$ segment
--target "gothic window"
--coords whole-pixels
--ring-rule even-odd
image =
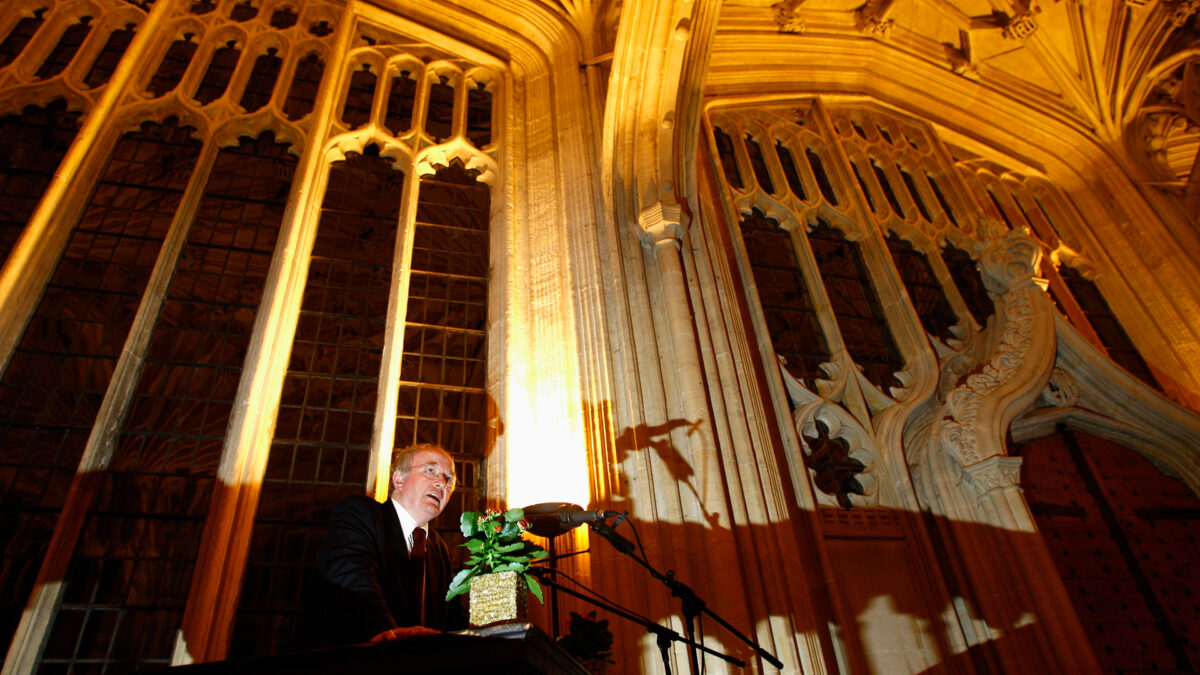
[[[259,9],[252,4],[249,0],[235,4],[230,13],[230,17],[233,21],[240,22],[249,21],[257,16]]]
[[[416,95],[416,83],[409,71],[403,70],[397,76],[393,77],[387,104],[385,126],[395,136],[399,136],[411,129],[413,109]]]
[[[861,191],[866,200],[869,209],[873,212],[877,212],[877,207],[873,196],[860,171],[857,163],[851,160],[850,167]]]
[[[770,175],[764,155],[760,145],[750,134],[746,134],[745,143],[751,167],[759,186],[766,192],[772,194],[775,192],[774,183]]]
[[[718,154],[726,180],[734,189],[741,190],[744,186],[737,164],[732,138],[719,127],[714,127],[713,132]]]
[[[988,195],[997,215],[1001,217],[1006,225],[1011,230],[1013,226],[1012,220],[997,196],[993,188],[989,187],[985,190]]]
[[[310,53],[299,61],[296,67],[287,98],[283,108],[284,115],[291,121],[299,121],[309,114],[314,106],[319,85],[324,72],[325,63],[316,53]]]
[[[192,34],[186,34],[180,39],[173,41],[146,89],[155,96],[161,96],[174,89],[183,77],[198,46],[196,42],[192,41]]]
[[[281,7],[274,10],[269,21],[270,26],[280,30],[284,30],[295,25],[298,19],[296,12],[287,7]]]
[[[1073,297],[1079,305],[1112,360],[1150,387],[1161,390],[1161,386],[1132,342],[1095,284],[1081,275],[1077,270],[1067,266],[1061,266],[1059,273]]]
[[[123,28],[114,30],[109,36],[84,80],[88,87],[95,88],[107,83],[133,38],[135,33],[133,24],[128,24]]]
[[[79,111],[67,111],[66,102],[60,99],[45,107],[29,106],[19,115],[11,115],[0,118],[0,263],[7,257],[37,205],[40,196],[48,185],[61,159],[66,152],[79,127]]]
[[[933,223],[933,218],[925,203],[912,175],[903,168],[899,169],[903,181],[921,216],[927,222]]]
[[[968,252],[948,243],[942,250],[942,257],[951,278],[955,283],[965,304],[978,325],[983,328],[994,312],[994,305],[984,285],[975,261]]]
[[[820,154],[811,148],[807,148],[805,153],[822,194],[826,201],[833,206],[838,206],[839,203],[837,195],[832,183],[829,178],[822,160]]]
[[[441,142],[449,138],[452,132],[454,96],[454,87],[446,76],[440,76],[430,83],[428,106],[425,125],[425,132],[436,142]]]
[[[239,59],[241,53],[237,46],[235,41],[231,41],[215,51],[208,67],[195,95],[195,100],[202,105],[210,103],[223,95]]]
[[[123,3],[93,23],[112,32],[89,36],[97,58],[80,71],[89,87],[106,86],[131,43],[139,46],[137,72],[101,125],[96,147],[72,159],[66,198],[38,203],[80,124],[62,101],[0,118],[0,253],[6,254],[37,207],[49,214],[48,235],[20,262],[33,306],[24,334],[8,331],[17,344],[0,379],[0,521],[13,524],[0,530],[0,640],[10,641],[30,602],[45,620],[20,625],[35,647],[15,656],[39,672],[121,672],[168,665],[178,652],[177,638],[217,602],[237,617],[230,629],[235,656],[291,649],[303,584],[331,508],[345,494],[369,492],[391,446],[432,440],[452,451],[460,480],[451,509],[479,509],[492,403],[487,392],[490,249],[490,181],[496,178],[494,149],[495,75],[424,40],[387,36],[354,48],[370,65],[338,100],[317,101],[336,27],[359,18],[341,3],[306,2],[302,26],[294,3],[186,1],[187,12],[144,44],[133,41],[135,11]],[[403,175],[372,144],[336,163],[299,168],[297,157],[324,156],[310,145],[345,130],[335,122],[344,114],[355,124],[462,141],[431,175],[406,174],[420,139],[406,150]],[[282,395],[254,392],[255,408],[275,411],[272,441],[260,449],[239,439],[237,393],[259,375],[283,384]],[[146,113],[147,90],[165,116],[185,81],[202,107],[183,103],[199,130],[170,121],[119,136]],[[261,354],[251,332],[264,324],[294,334],[289,363],[275,344]],[[231,86],[245,44],[230,39],[233,20],[254,28],[244,90]],[[193,581],[214,574],[243,590],[220,599],[190,597]],[[43,80],[59,75],[79,49],[82,31],[47,58]],[[14,59],[40,25],[41,13],[3,38]],[[217,476],[232,456],[265,472],[242,483]],[[30,592],[39,570],[62,582],[63,595]],[[230,148],[230,129],[276,129],[286,143],[265,132]],[[281,231],[311,244],[312,250],[275,250]],[[229,549],[201,545],[209,534],[238,530]],[[319,107],[331,128],[294,125]],[[373,120],[371,100],[386,95],[386,119]],[[393,347],[387,379],[380,376],[386,340]],[[235,502],[246,517],[236,522],[222,509]],[[381,391],[398,402],[393,410],[380,410]],[[291,275],[307,282],[288,301]],[[205,157],[206,175],[191,175],[199,156]],[[417,197],[401,211],[404,193]],[[388,297],[403,286],[408,297]]]
[[[807,200],[808,196],[801,178],[794,158],[789,148],[782,143],[777,141],[776,146],[776,151],[782,169],[789,187],[794,195],[799,199],[803,201]]]
[[[404,354],[396,415],[396,444],[401,447],[420,442],[435,442],[455,455],[457,463],[477,464],[486,448],[486,418],[488,402],[485,386],[488,271],[490,265],[488,224],[490,197],[488,188],[456,162],[421,180],[412,251],[409,295],[405,317]],[[454,493],[449,511],[475,510],[482,496],[469,483]],[[457,528],[450,521],[441,524],[452,532]]]
[[[352,73],[342,115],[342,119],[349,129],[356,129],[370,120],[371,108],[377,78],[370,68],[370,64],[363,64],[361,68]]]
[[[776,354],[784,358],[789,372],[812,388],[815,381],[826,377],[819,367],[821,363],[831,361],[831,354],[789,233],[757,210],[742,219],[740,229],[763,313]]]
[[[6,529],[0,548],[6,560],[0,591],[7,619],[0,639],[9,640],[28,596],[58,514],[63,507],[89,433],[159,251],[199,151],[199,143],[188,138],[192,130],[171,125],[146,124],[141,131],[124,135],[115,147],[89,203],[77,225],[0,384],[0,446],[5,454],[0,464],[0,506],[14,527]],[[73,646],[70,653],[48,651],[46,658],[73,660],[79,654]],[[86,609],[63,620],[74,623],[88,613]],[[109,537],[98,531],[94,545],[103,545]],[[110,615],[100,612],[94,620],[103,621]],[[95,601],[79,596],[81,604]]]
[[[958,323],[958,317],[945,295],[945,290],[933,270],[929,261],[924,253],[915,249],[912,243],[901,238],[893,232],[888,235],[886,242],[894,263],[900,275],[922,325],[929,334],[944,341],[956,338],[950,329]]]
[[[332,166],[325,195],[269,456],[253,533],[234,637],[234,656],[279,651],[292,645],[278,642],[293,636],[302,607],[301,584],[304,569],[313,563],[329,512],[343,495],[361,491],[366,484],[393,255],[404,175],[378,156],[352,155]]]
[[[957,228],[961,227],[953,209],[950,205],[936,178],[927,172],[926,177],[929,183],[930,187],[943,211],[951,223]]]
[[[873,171],[883,191],[886,198],[894,213],[902,219],[906,219],[907,216],[897,197],[897,196],[883,168],[873,159],[871,163]]]
[[[61,36],[57,44],[40,66],[35,76],[39,79],[47,79],[59,74],[65,69],[90,31],[91,16],[84,16],[76,23],[67,27]]]
[[[288,188],[278,167],[294,165],[295,159],[268,134],[219,153],[156,324],[126,418],[117,434],[113,458],[86,516],[42,663],[99,663],[122,668],[169,664],[191,577],[252,324],[269,267]],[[97,621],[108,625],[95,642],[94,625]]]
[[[257,58],[240,101],[240,106],[248,113],[255,112],[270,102],[275,84],[282,65],[282,60],[277,54],[276,48],[270,47],[266,52]]]
[[[0,44],[0,69],[8,65],[17,58],[44,21],[45,7],[35,11],[33,15],[22,18]]]
[[[812,250],[845,346],[857,365],[861,366],[867,379],[886,393],[890,387],[902,386],[893,374],[903,369],[904,364],[868,275],[858,243],[849,240],[839,231],[820,221],[807,235]]]
[[[467,124],[466,135],[475,147],[482,148],[491,143],[492,135],[491,126],[492,104],[492,95],[487,89],[485,83],[481,82],[474,87],[467,89]]]

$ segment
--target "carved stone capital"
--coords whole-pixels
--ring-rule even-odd
[[[1020,469],[1023,458],[1007,456],[993,456],[971,465],[963,467],[963,474],[964,482],[975,494],[977,498],[981,498],[994,491],[1019,486],[1020,482]]]
[[[675,202],[669,202],[659,201],[641,210],[638,217],[638,223],[641,229],[640,239],[643,245],[649,248],[668,243],[680,246],[684,235],[685,223],[681,205]]]

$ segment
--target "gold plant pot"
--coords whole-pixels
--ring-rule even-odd
[[[527,621],[526,603],[527,587],[522,577],[515,572],[504,572],[480,575],[472,579],[469,593],[470,625],[474,628],[511,623],[523,623]]]

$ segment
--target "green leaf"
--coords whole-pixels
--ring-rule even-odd
[[[521,550],[525,548],[525,542],[520,541],[509,544],[506,544],[497,546],[495,550],[500,553],[510,553]]]
[[[524,512],[522,508],[514,508],[506,511],[503,515],[504,520],[509,523],[516,523],[520,521],[524,518]]]
[[[475,539],[468,539],[463,544],[471,553],[476,554],[480,553],[484,549],[484,544],[482,541]]]
[[[476,512],[467,511],[462,513],[460,517],[460,529],[463,535],[468,538],[474,536],[478,531],[477,519],[480,515]]]
[[[530,591],[538,600],[544,604],[543,594],[540,585],[532,575],[525,574],[524,577]]]
[[[544,558],[548,556],[548,552],[544,549],[534,546],[535,550],[530,553],[531,559],[540,559]]]
[[[457,573],[451,582],[445,599],[448,601],[457,596],[467,592],[470,588],[470,579],[478,572],[474,567],[468,569],[464,569]]]

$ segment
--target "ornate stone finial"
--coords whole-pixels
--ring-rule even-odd
[[[772,5],[774,12],[774,19],[778,26],[781,33],[803,33],[806,28],[805,22],[797,15],[795,11],[805,0],[783,0]]]
[[[643,245],[650,247],[669,242],[680,246],[684,233],[683,213],[681,205],[675,202],[658,201],[642,209],[639,214],[638,223],[642,230],[640,238]]]
[[[1011,39],[1024,40],[1037,31],[1037,25],[1033,17],[1040,12],[1040,8],[1036,8],[1032,10],[1023,10],[1019,11],[1009,18],[1002,30],[1004,37]]]
[[[1031,236],[1029,228],[1021,227],[1008,232],[1003,237],[982,242],[979,247],[980,253],[979,266],[983,282],[990,292],[1000,294],[1034,280],[1040,265],[1042,254],[1040,244]]]

